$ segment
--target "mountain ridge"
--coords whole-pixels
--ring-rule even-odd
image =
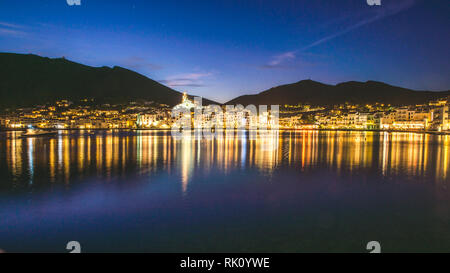
[[[61,99],[75,100],[89,98],[93,98],[99,103],[126,103],[132,100],[149,100],[173,106],[179,103],[183,94],[132,70],[118,66],[110,67],[106,66],[96,67],[86,65],[62,58],[55,58],[43,57],[33,54],[0,53],[0,109],[15,107],[29,107]],[[240,104],[247,105],[296,104],[300,103],[318,105],[328,105],[347,103],[364,104],[377,102],[394,105],[410,105],[419,104],[443,97],[450,96],[450,91],[418,91],[370,80],[365,82],[355,81],[342,82],[335,85],[327,84],[307,79],[270,88],[257,94],[243,95],[226,102],[225,104]],[[221,104],[207,99],[203,99],[203,104]]]
[[[256,94],[244,95],[234,98],[224,104],[241,104],[245,105],[252,104],[259,105],[282,104],[296,104],[301,103],[317,105],[326,105],[341,104],[346,102],[358,104],[377,103],[375,102],[394,105],[411,105],[418,104],[443,97],[450,96],[450,91],[419,91],[391,85],[386,83],[370,80],[365,82],[355,81],[350,81],[339,83],[335,85],[327,84],[308,79],[289,84],[273,87]]]
[[[149,100],[173,106],[180,103],[183,94],[143,75],[123,67],[117,66],[110,67],[106,66],[94,67],[68,60],[64,58],[55,58],[43,57],[33,54],[0,53],[0,108],[33,106],[61,99],[77,100],[87,98],[93,98],[100,103],[104,102],[113,103],[125,103],[137,99]],[[204,99],[204,104],[216,103],[210,100]]]

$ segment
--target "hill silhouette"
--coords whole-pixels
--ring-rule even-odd
[[[358,104],[377,103],[375,102],[394,105],[411,105],[420,104],[432,100],[450,95],[450,91],[437,92],[427,91],[419,91],[398,87],[375,81],[360,82],[352,81],[340,83],[336,85],[330,85],[310,80],[304,80],[296,83],[278,86],[267,90],[255,95],[246,95],[240,96],[226,103],[234,105],[237,104],[247,105],[249,104],[262,105],[281,104],[279,105],[289,104],[294,105],[300,103],[306,103],[314,105],[326,105],[341,104],[346,102]]]
[[[93,67],[70,61],[64,58],[50,58],[29,54],[0,53],[0,108],[33,106],[61,99],[77,100],[87,98],[93,98],[100,103],[106,102],[111,103],[126,103],[131,100],[142,99],[170,105],[177,105],[183,97],[181,93],[133,71],[117,66],[111,67]],[[215,103],[205,99],[203,104]]]
[[[145,100],[172,105],[179,104],[183,94],[138,73],[118,66],[111,67],[93,67],[70,61],[64,58],[50,58],[29,54],[0,53],[0,108],[33,106],[61,99],[79,100],[86,98],[94,98],[97,103],[126,103],[132,100]],[[345,102],[363,104],[376,102],[394,105],[414,105],[450,95],[450,91],[435,92],[429,91],[419,91],[398,87],[375,81],[360,82],[352,81],[342,83],[335,85],[330,85],[310,80],[304,80],[296,83],[283,85],[269,89],[258,94],[239,96],[225,104],[252,104],[261,105],[306,103],[316,105],[325,105],[340,104]],[[204,99],[203,104],[219,104],[210,100]]]

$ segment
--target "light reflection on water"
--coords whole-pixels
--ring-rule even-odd
[[[318,167],[333,170],[336,174],[361,170],[379,170],[384,176],[397,175],[431,178],[436,181],[446,181],[449,174],[449,136],[413,133],[391,132],[301,131],[276,132],[263,139],[250,140],[245,136],[235,136],[225,135],[224,139],[206,140],[199,140],[189,137],[178,140],[172,138],[169,131],[99,131],[92,135],[82,132],[62,132],[59,136],[52,138],[35,138],[21,139],[18,132],[8,132],[0,142],[1,149],[0,162],[2,166],[2,177],[10,177],[11,184],[3,180],[2,189],[7,190],[12,187],[22,187],[34,184],[34,180],[39,180],[40,185],[61,182],[68,184],[73,180],[94,176],[104,179],[110,179],[117,176],[124,177],[129,173],[145,175],[157,172],[179,173],[182,188],[185,193],[194,168],[200,168],[204,173],[216,168],[225,174],[236,169],[254,168],[269,175],[274,168],[294,168],[300,171],[307,171]]]
[[[450,192],[448,188],[450,136],[395,132],[291,131],[275,132],[262,139],[251,140],[247,136],[227,136],[222,139],[200,140],[193,138],[173,139],[169,131],[120,131],[64,132],[54,137],[21,139],[19,132],[8,132],[0,134],[0,248],[9,251],[64,251],[68,240],[80,240],[85,251],[206,252],[310,252],[364,252],[367,241],[380,240],[385,251],[450,251]]]

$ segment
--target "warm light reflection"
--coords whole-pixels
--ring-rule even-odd
[[[76,178],[94,176],[109,178],[117,176],[126,177],[130,175],[148,175],[164,171],[169,175],[180,175],[180,191],[186,192],[196,172],[207,174],[213,170],[219,170],[225,175],[233,171],[253,168],[269,175],[277,168],[286,167],[302,172],[318,168],[326,168],[339,174],[355,172],[363,170],[374,170],[385,176],[400,175],[421,177],[426,175],[441,181],[448,179],[450,158],[450,135],[432,135],[420,133],[394,132],[358,132],[302,130],[300,131],[273,131],[252,140],[246,135],[226,134],[224,138],[209,140],[187,136],[180,140],[174,140],[169,131],[139,131],[135,132],[107,131],[99,131],[94,134],[85,134],[77,133],[60,135],[54,138],[35,138],[21,139],[15,132],[9,132],[2,144],[8,171],[12,176],[14,181],[26,181],[33,184],[39,178],[49,182],[62,181],[72,183],[72,177]],[[43,175],[43,171],[47,172],[47,176]]]

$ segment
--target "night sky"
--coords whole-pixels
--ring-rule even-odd
[[[381,6],[369,6],[365,0],[339,1],[334,0],[282,1],[235,0],[219,1],[131,1],[81,0],[81,6],[69,6],[65,0],[30,1],[0,0],[0,52],[31,53],[49,57],[65,57],[70,60],[93,66],[122,66],[143,74],[177,90],[203,96],[223,102],[242,94],[255,93],[274,86],[309,79],[332,84],[352,80],[362,81],[375,80],[418,90],[450,90],[450,0],[381,0]]]

